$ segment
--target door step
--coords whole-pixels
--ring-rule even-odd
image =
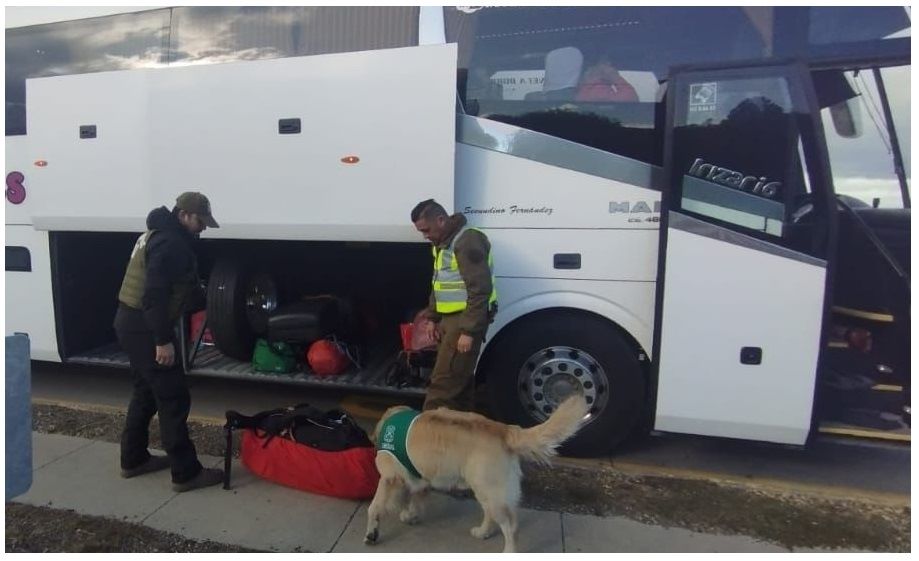
[[[863,427],[833,422],[820,423],[819,433],[863,439],[891,441],[911,443],[910,428],[904,424],[902,427],[887,430]]]

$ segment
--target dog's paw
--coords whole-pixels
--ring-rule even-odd
[[[419,523],[420,519],[417,513],[413,513],[406,510],[400,511],[400,520],[404,523],[410,525],[415,525]]]
[[[368,545],[374,545],[378,542],[379,536],[379,529],[375,529],[366,535],[364,539],[364,543]]]
[[[471,529],[470,532],[473,537],[483,540],[490,538],[494,533],[493,529],[485,528],[478,526]]]

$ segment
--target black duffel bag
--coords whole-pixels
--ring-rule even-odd
[[[265,448],[277,437],[326,452],[339,452],[356,448],[374,448],[366,433],[348,414],[336,409],[324,412],[305,403],[289,407],[264,411],[251,416],[247,416],[232,410],[226,411],[226,423],[224,427],[226,441],[223,489],[230,489],[233,442],[233,432],[238,429],[251,429],[251,434],[264,441],[260,447]]]
[[[348,300],[334,296],[327,295],[311,297],[279,307],[272,312],[268,320],[267,337],[269,341],[306,345],[334,334],[346,338],[351,336],[353,316],[352,308]]]
[[[363,500],[373,496],[379,481],[375,463],[376,450],[363,430],[345,413],[339,410],[321,411],[305,403],[288,408],[271,410],[248,416],[232,411],[227,411],[224,489],[230,489],[233,436],[234,429],[242,429],[240,461],[254,474],[269,481],[304,491],[348,499]]]
[[[334,409],[324,412],[305,403],[290,407],[261,412],[251,416],[246,416],[234,411],[226,411],[227,425],[232,429],[245,428],[258,429],[258,435],[265,437],[266,443],[276,437],[282,437],[323,451],[339,451],[354,447],[373,446],[366,433],[349,415],[338,409]]]

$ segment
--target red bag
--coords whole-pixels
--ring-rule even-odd
[[[347,499],[367,499],[373,497],[380,477],[375,465],[376,448],[372,447],[356,447],[336,452],[323,451],[280,437],[271,438],[267,441],[256,435],[253,429],[247,429],[242,433],[241,456],[242,463],[253,473],[265,479],[300,490]]]
[[[206,311],[202,310],[191,315],[190,322],[190,331],[192,344],[196,341],[206,320]],[[202,342],[206,344],[213,344],[214,342],[210,328],[206,328],[203,335]]]
[[[313,343],[309,348],[306,355],[307,361],[312,371],[319,376],[328,376],[340,374],[346,370],[350,365],[350,360],[346,353],[337,345],[334,342],[327,339],[322,339]]]
[[[412,323],[400,324],[400,332],[404,351],[410,352],[433,349],[436,349],[437,341],[431,338],[426,335],[427,331],[426,327],[433,322],[425,317],[424,311],[420,311],[416,315]]]

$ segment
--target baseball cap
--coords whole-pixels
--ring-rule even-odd
[[[202,217],[207,227],[214,228],[219,228],[219,225],[213,217],[211,211],[211,207],[208,198],[200,192],[184,192],[176,199],[176,207],[187,212],[197,214]]]

